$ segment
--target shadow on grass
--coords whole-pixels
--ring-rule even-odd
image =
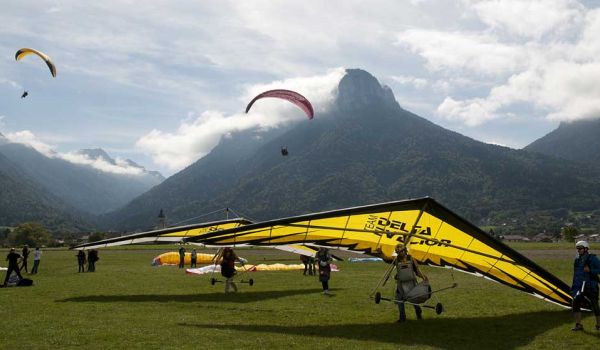
[[[269,333],[311,336],[329,338],[342,338],[361,341],[371,341],[404,345],[418,345],[442,348],[505,349],[512,349],[527,345],[537,336],[551,329],[561,325],[570,326],[572,315],[567,311],[561,311],[557,312],[545,311],[493,317],[471,318],[437,318],[425,319],[420,321],[412,320],[402,323],[383,323],[291,326],[272,325],[226,324],[222,325],[208,324],[196,324],[184,323],[179,326],[234,331]]]
[[[220,287],[218,292],[203,294],[156,294],[148,295],[144,294],[134,295],[96,295],[82,296],[56,300],[56,302],[151,302],[221,302],[248,303],[257,301],[287,297],[295,295],[312,294],[322,293],[322,289],[309,289],[281,291],[269,291],[259,292],[245,291],[236,293],[224,294]]]

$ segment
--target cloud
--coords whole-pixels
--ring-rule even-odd
[[[115,159],[115,165],[101,156],[95,159],[91,158],[87,155],[79,154],[76,152],[69,152],[57,155],[61,158],[74,164],[86,165],[103,172],[124,175],[142,175],[144,172],[142,168],[134,167],[130,165],[124,160],[119,158]]]
[[[23,144],[33,148],[37,151],[49,158],[59,158],[74,164],[85,165],[104,172],[123,175],[142,175],[144,169],[132,166],[123,159],[117,158],[114,164],[107,160],[101,157],[93,159],[86,155],[73,152],[59,153],[53,150],[54,147],[40,140],[29,130],[7,133],[5,136],[10,142]]]
[[[303,112],[290,103],[276,99],[265,99],[256,102],[251,111],[247,114],[240,113],[228,115],[218,111],[206,111],[198,115],[192,114],[180,122],[178,129],[174,132],[167,132],[154,129],[137,140],[136,146],[142,151],[152,154],[153,160],[156,164],[167,167],[172,170],[179,170],[207,154],[217,145],[221,138],[235,132],[252,129],[269,129],[304,118]],[[297,91],[310,100],[315,110],[316,117],[327,108],[334,99],[339,82],[345,73],[345,69],[339,68],[329,71],[326,75],[294,78],[258,85],[248,86],[240,101],[240,105],[244,106],[256,95],[266,90],[281,88]]]
[[[396,82],[403,85],[410,85],[419,90],[425,88],[429,84],[427,80],[426,79],[409,76],[391,76],[391,79]]]
[[[570,0],[490,0],[478,1],[466,1],[470,8],[475,11],[480,20],[491,28],[513,35],[529,39],[539,39],[546,35],[559,36],[568,33],[571,26],[581,20],[584,10],[583,6],[576,1]]]
[[[15,143],[19,143],[27,145],[33,148],[44,155],[48,157],[54,157],[58,154],[52,149],[53,147],[36,138],[36,137],[31,131],[27,130],[12,132],[6,134],[5,137],[10,141]]]
[[[443,88],[438,90],[448,92],[436,109],[438,115],[450,121],[463,123],[471,128],[501,118],[528,118],[522,111],[545,116],[548,120],[565,121],[600,117],[600,91],[596,82],[600,79],[600,38],[597,34],[600,30],[600,10],[589,10],[577,1],[566,0],[546,1],[502,0],[471,1],[465,0],[465,12],[475,16],[483,27],[477,30],[457,30],[450,32],[435,30],[411,29],[400,32],[397,37],[397,44],[420,56],[430,72],[442,76]],[[482,88],[467,90],[456,84],[458,76],[472,81],[478,76]]]
[[[419,55],[425,60],[428,68],[433,71],[454,70],[463,70],[473,73],[492,76],[514,71],[525,66],[529,60],[527,52],[517,45],[509,45],[499,42],[497,38],[491,35],[483,33],[453,32],[446,32],[431,30],[411,29],[398,34],[396,45],[402,46]]]

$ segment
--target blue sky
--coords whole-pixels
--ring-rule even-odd
[[[119,159],[131,158],[147,168],[171,175],[208,153],[223,135],[249,128],[272,128],[300,117],[302,112],[273,100],[257,104],[250,115],[242,114],[246,104],[256,93],[269,88],[292,88],[311,99],[317,114],[327,109],[344,68],[363,68],[392,88],[401,106],[447,128],[485,142],[520,148],[555,129],[561,121],[600,117],[600,1],[542,0],[474,0],[272,1],[101,1],[97,2],[22,0],[5,3],[0,15],[0,133],[12,140],[29,144],[44,152],[76,162],[91,162],[72,152],[79,149],[100,147]],[[57,66],[58,76],[53,79],[44,64],[34,56],[15,62],[14,53],[21,47],[33,47],[51,56]],[[30,93],[26,99],[19,98],[25,89]]]

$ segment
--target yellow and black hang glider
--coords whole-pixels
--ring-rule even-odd
[[[157,230],[139,233],[83,244],[73,247],[73,249],[92,249],[124,245],[146,243],[146,244],[159,243],[177,243],[182,242],[184,238],[188,238],[206,234],[212,232],[234,228],[252,223],[251,221],[241,218],[231,219],[183,226],[173,227]]]
[[[183,240],[213,246],[282,246],[296,244],[326,246],[336,249],[345,249],[380,257],[388,261],[393,259],[394,249],[398,242],[406,243],[412,256],[420,263],[441,267],[447,267],[482,276],[543,299],[567,307],[571,305],[569,287],[562,281],[513,249],[502,243],[429,197],[420,199],[392,202],[337,210],[280,219],[202,233]]]

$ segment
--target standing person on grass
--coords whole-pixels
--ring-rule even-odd
[[[24,245],[22,249],[22,263],[21,270],[25,270],[25,272],[28,272],[28,265],[29,249],[28,245]]]
[[[40,262],[42,252],[39,247],[36,247],[34,253],[34,263],[31,272],[31,274],[37,274]]]
[[[572,307],[576,324],[571,330],[574,331],[583,331],[581,307],[587,304],[587,307],[591,308],[595,316],[596,320],[595,330],[600,331],[599,285],[598,276],[600,272],[600,261],[596,255],[589,253],[589,245],[587,241],[579,241],[576,243],[577,255],[574,261],[574,268],[573,283],[571,289],[571,293],[573,297],[573,303]]]
[[[9,279],[13,271],[16,273],[19,278],[20,279],[24,279],[23,278],[20,272],[19,265],[19,261],[22,257],[21,255],[16,252],[15,248],[11,248],[9,253],[6,258],[6,261],[8,261],[8,267],[3,285],[1,286],[6,287]]]
[[[415,260],[410,256],[404,243],[398,243],[395,249],[397,254],[396,263],[396,268],[397,272],[395,277],[397,285],[396,292],[396,300],[402,301],[406,299],[407,294],[417,285],[417,277],[421,278],[422,280],[427,281],[428,279],[420,270]],[[405,302],[398,302],[399,316],[398,322],[402,322],[406,321]],[[422,319],[422,311],[421,307],[413,304],[417,319]]]
[[[76,255],[78,263],[78,272],[85,272],[86,256],[83,250],[79,250],[77,255]]]
[[[231,247],[227,247],[223,249],[221,263],[221,275],[226,278],[225,285],[225,293],[229,293],[231,289],[235,292],[239,291],[238,290],[236,284],[232,281],[236,273],[235,264],[236,260],[237,261],[241,262],[241,260],[236,254]]]
[[[190,267],[198,267],[196,266],[197,262],[197,252],[195,248],[194,248],[191,253],[191,263]]]
[[[318,264],[319,270],[319,279],[322,284],[323,294],[328,295],[329,293],[329,281],[331,273],[331,264],[332,258],[330,254],[328,249],[324,247],[320,247],[318,251],[315,256],[315,258]]]

